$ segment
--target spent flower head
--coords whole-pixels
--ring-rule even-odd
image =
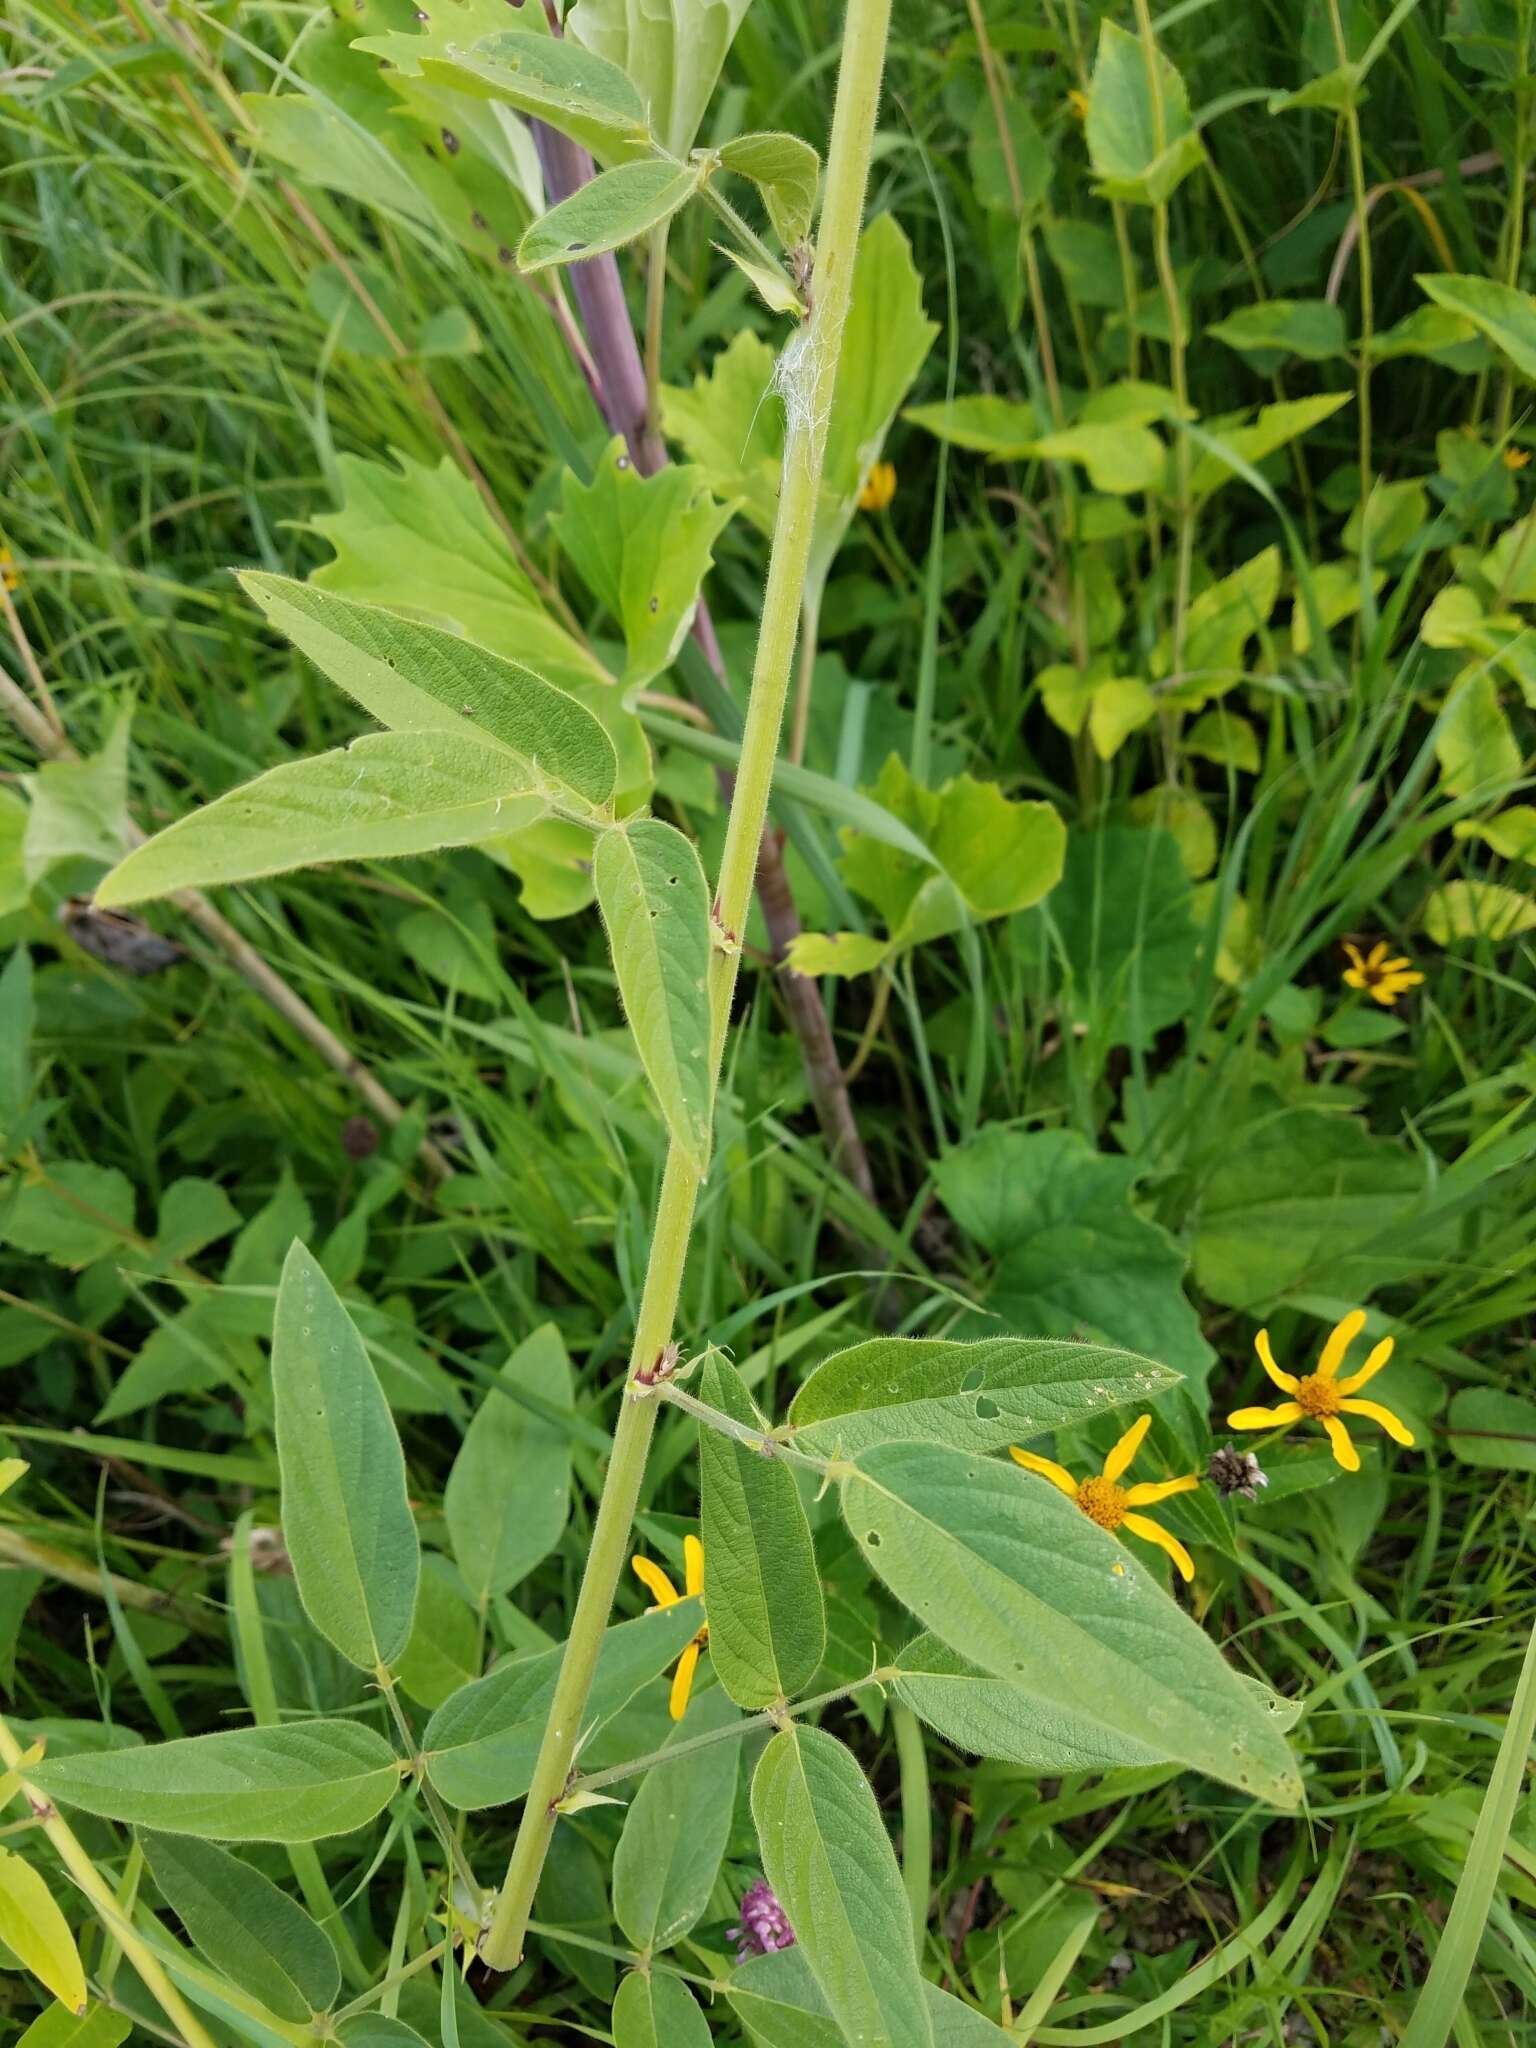
[[[1048,1479],[1077,1504],[1081,1512],[1112,1534],[1121,1528],[1165,1550],[1187,1582],[1194,1578],[1194,1564],[1185,1546],[1156,1522],[1136,1511],[1198,1487],[1199,1475],[1191,1474],[1160,1482],[1140,1483],[1124,1488],[1120,1484],[1153,1420],[1149,1412],[1138,1419],[1109,1453],[1101,1473],[1078,1480],[1060,1464],[1017,1446],[1011,1448],[1011,1455],[1021,1466]]]
[[[1258,1491],[1270,1483],[1253,1451],[1243,1452],[1228,1444],[1217,1449],[1210,1459],[1207,1472],[1207,1481],[1224,1500],[1239,1495],[1251,1501],[1258,1499]]]

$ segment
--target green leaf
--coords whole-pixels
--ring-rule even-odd
[[[710,2048],[711,2034],[699,2006],[680,1978],[667,1974],[635,1971],[623,1979],[613,2003],[611,2021],[614,2048]]]
[[[562,481],[562,510],[550,522],[585,582],[622,628],[627,654],[624,680],[629,686],[649,681],[669,666],[687,634],[717,538],[734,509],[713,500],[702,470],[671,464],[649,478],[639,475],[616,436],[609,444],[589,484],[582,484],[567,470]]]
[[[1204,160],[1204,150],[1191,120],[1187,91],[1179,72],[1158,50],[1151,65],[1139,39],[1109,20],[1103,20],[1091,84],[1085,130],[1090,160],[1104,197],[1151,205],[1166,202],[1183,179]]]
[[[563,786],[584,806],[601,807],[612,797],[618,770],[613,745],[597,718],[575,698],[527,668],[457,635],[374,604],[366,604],[290,579],[247,571],[241,584],[274,624],[332,680],[386,726],[416,732],[443,731],[468,746],[499,746],[532,767],[537,777]]]
[[[359,39],[355,47],[470,95],[496,100],[571,136],[603,161],[632,157],[650,149],[644,100],[619,67],[571,39],[521,31],[505,31],[477,38],[468,48],[460,47],[453,25],[440,37],[394,35]]]
[[[566,33],[628,76],[647,112],[651,130],[673,157],[684,157],[692,147],[748,0],[648,0],[643,9],[634,9],[623,0],[578,0],[565,17]]]
[[[1369,353],[1374,363],[1404,356],[1422,356],[1462,374],[1475,374],[1488,367],[1492,359],[1488,346],[1470,320],[1435,305],[1420,306],[1384,331],[1373,336]]]
[[[1342,356],[1347,352],[1347,337],[1342,310],[1337,304],[1324,300],[1273,299],[1256,303],[1205,327],[1207,335],[1240,352],[1265,354],[1277,359],[1294,355],[1314,362]]]
[[[425,1554],[410,1638],[395,1667],[401,1688],[429,1711],[439,1707],[465,1684],[479,1677],[482,1659],[481,1631],[474,1608],[469,1604],[447,1560],[432,1551]]]
[[[1074,1025],[1086,1026],[1089,1046],[1102,1054],[1117,1044],[1147,1050],[1161,1030],[1185,1016],[1193,1002],[1200,934],[1191,913],[1192,892],[1175,840],[1168,833],[1115,826],[1068,833],[1062,874],[1045,912],[1053,928],[1062,981],[1062,1003]]]
[[[721,167],[749,178],[758,185],[774,231],[784,248],[791,249],[809,240],[820,176],[820,159],[815,149],[796,135],[780,132],[760,132],[741,136],[723,145],[719,152]]]
[[[1490,278],[1466,275],[1424,275],[1419,275],[1415,281],[1439,307],[1470,322],[1525,377],[1536,377],[1536,299],[1531,294]]]
[[[947,1742],[969,1754],[1045,1772],[1093,1771],[1162,1762],[1165,1752],[1116,1733],[1037,1697],[1029,1690],[971,1664],[932,1633],[924,1633],[897,1654],[896,1695]]]
[[[549,1650],[510,1660],[459,1690],[432,1715],[421,1740],[429,1777],[441,1797],[458,1810],[476,1810],[513,1801],[526,1792],[564,1653],[562,1645]],[[583,1722],[590,1730],[613,1716],[674,1661],[699,1630],[705,1617],[701,1601],[691,1597],[606,1630]]]
[[[347,2048],[431,2048],[426,2038],[398,2018],[371,2011],[357,2014],[339,2023],[336,2038]]]
[[[62,2004],[75,2014],[83,2016],[88,2005],[83,1966],[69,1925],[43,1876],[12,1849],[0,1847],[0,1944]]]
[[[341,1989],[340,1966],[331,1940],[305,1910],[250,1864],[214,1844],[185,1837],[144,1832],[140,1839],[157,1887],[199,1951],[217,1971],[282,2018],[302,2023],[331,2008]]]
[[[836,2027],[800,1946],[749,1959],[731,1971],[725,1987],[727,2000],[757,2048],[846,2048],[847,2037]],[[922,1988],[933,2032],[934,2048],[1000,2048],[1019,2037],[1005,2034],[984,2015],[926,1980]]]
[[[126,1248],[134,1237],[134,1198],[132,1185],[120,1170],[83,1162],[47,1162],[41,1179],[19,1176],[0,1186],[0,1240],[17,1250],[69,1269],[78,1269]]]
[[[870,2048],[933,2048],[934,2033],[916,1960],[910,1910],[890,1843],[866,1777],[847,1749],[824,1732],[796,1725],[783,1730],[767,1744],[754,1775],[751,1799],[765,1873],[790,1922],[827,2004],[847,2039]]]
[[[370,734],[330,753],[281,765],[178,821],[129,855],[97,888],[96,903],[115,908],[197,886],[218,886],[333,862],[397,858],[491,840],[548,813],[549,789],[534,768],[489,742],[431,731]]]
[[[1013,93],[1006,101],[1001,114],[1006,127],[1006,143],[999,127],[999,117],[989,95],[980,96],[968,132],[968,156],[974,192],[984,207],[1018,217],[1032,215],[1048,192],[1053,166],[1051,151],[1022,95]]]
[[[1520,778],[1523,755],[1512,728],[1500,705],[1498,687],[1485,668],[1469,668],[1453,685],[1433,739],[1445,789],[1454,795],[1465,796],[1480,792],[1486,801],[1496,801],[1504,787]]]
[[[125,711],[115,722],[100,753],[87,759],[50,762],[20,780],[30,799],[22,845],[23,872],[29,886],[56,864],[76,860],[110,865],[131,844],[133,829],[128,813],[128,753],[131,712]]]
[[[978,395],[907,408],[902,417],[942,440],[985,455],[994,460],[1017,460],[1027,455],[1039,438],[1040,417],[1032,403],[995,395]]]
[[[719,1682],[739,1705],[756,1710],[800,1695],[819,1669],[825,1646],[824,1602],[810,1529],[793,1472],[782,1463],[701,1424],[699,1452],[711,1661]],[[699,1398],[735,1419],[760,1429],[767,1428],[738,1372],[717,1353],[706,1358],[699,1380]]]
[[[522,236],[517,252],[518,268],[525,274],[593,258],[633,242],[672,217],[700,188],[700,169],[649,158],[615,166],[588,181],[532,223]]]
[[[1267,546],[1201,592],[1187,612],[1182,681],[1163,693],[1164,702],[1177,709],[1197,709],[1246,680],[1249,671],[1245,651],[1250,640],[1266,626],[1279,596],[1281,568],[1278,546]],[[1165,676],[1172,671],[1174,651],[1171,631],[1160,638],[1150,659],[1154,673]]]
[[[759,531],[770,533],[775,519],[784,434],[783,409],[769,392],[776,359],[770,346],[750,329],[740,329],[715,357],[708,374],[696,376],[691,388],[662,387],[662,413],[666,436],[680,444],[718,498],[738,504]]]
[[[1457,941],[1478,940],[1495,943],[1504,942],[1536,928],[1536,899],[1503,885],[1475,880],[1455,880],[1430,893],[1421,912],[1422,927],[1435,944],[1446,947]]]
[[[1021,452],[1044,460],[1077,462],[1085,466],[1092,488],[1121,496],[1155,489],[1162,481],[1167,463],[1167,452],[1161,439],[1145,426],[1125,423],[1081,424],[1032,440]]]
[[[1252,466],[1294,441],[1350,403],[1353,395],[1347,391],[1277,402],[1260,408],[1252,424],[1224,429],[1220,434],[1202,435],[1201,440],[1215,443],[1195,462],[1190,487],[1193,499],[1202,499],[1233,480],[1238,472],[1215,451],[1225,450],[1242,463]]]
[[[100,2005],[90,2007],[83,2016],[60,2004],[54,2004],[30,2025],[16,2043],[16,2048],[119,2048],[132,2029],[132,2021],[128,2015]]]
[[[1144,1403],[1179,1384],[1179,1375],[1146,1357],[1089,1343],[997,1335],[969,1342],[922,1338],[878,1337],[832,1355],[811,1374],[794,1397],[789,1414],[796,1446],[820,1455],[850,1456],[879,1443],[922,1438],[981,1453],[1083,1422],[1121,1405]],[[942,1199],[989,1248],[1019,1247],[1030,1235],[1024,1212],[1031,1200],[1028,1162],[1004,1142],[1011,1137],[1026,1147],[1062,1133],[1029,1135],[991,1130],[946,1158],[960,1163],[941,1187]],[[1090,1292],[1105,1276],[1095,1273],[1087,1283]],[[995,1213],[982,1213],[989,1196],[996,1202]]]
[[[366,1672],[382,1672],[401,1654],[410,1636],[419,1574],[419,1545],[407,1495],[405,1468],[398,1435],[362,1339],[318,1262],[297,1240],[285,1261],[277,1302],[272,1350],[276,1442],[282,1478],[282,1528],[301,1600],[312,1623],[346,1659]]]
[[[503,1367],[500,1378],[507,1391],[489,1390],[466,1432],[444,1490],[444,1510],[454,1556],[471,1595],[484,1606],[492,1597],[510,1592],[558,1543],[569,1513],[570,1435],[517,1400],[523,1390],[560,1409],[573,1407],[574,1389],[569,1360],[557,1326],[547,1322],[520,1345]]]
[[[740,1743],[726,1739],[677,1761],[653,1764],[628,1809],[612,1863],[613,1914],[631,1945],[645,1956],[680,1942],[706,1912],[725,1852],[735,1800]],[[674,1745],[733,1726],[740,1718],[729,1698],[717,1686],[697,1695],[669,1740]]]
[[[777,265],[769,266],[723,244],[715,243],[714,247],[741,271],[751,284],[764,304],[772,311],[798,318],[803,316],[805,309],[799,295],[787,274]]]
[[[131,1825],[223,1841],[301,1843],[355,1831],[381,1811],[401,1783],[401,1766],[389,1744],[374,1731],[353,1721],[321,1719],[266,1728],[241,1729],[99,1753],[82,1752],[28,1767],[25,1782],[58,1803]]]
[[[219,1183],[189,1176],[173,1182],[161,1197],[156,1228],[156,1252],[163,1261],[187,1260],[241,1227],[242,1218]]]
[[[1249,720],[1223,707],[1201,714],[1183,734],[1179,743],[1184,752],[1249,773],[1257,773],[1262,765],[1257,734]]]
[[[1452,1397],[1447,1414],[1450,1449],[1464,1464],[1528,1472],[1536,1471],[1536,1402],[1521,1394],[1492,1387],[1463,1387]]]
[[[700,1174],[707,1166],[711,1140],[713,1082],[709,993],[711,941],[708,891],[696,848],[675,828],[656,819],[646,819],[606,833],[599,842],[594,867],[597,894],[626,1015],[645,1071],[671,1137]]]
[[[1092,1521],[1050,1483],[1003,1460],[978,1458],[940,1445],[897,1442],[863,1451],[842,1486],[843,1515],[872,1569],[933,1633],[964,1658],[1070,1714],[1285,1808],[1297,1804],[1302,1788],[1284,1740],[1206,1634],[1155,1581],[1126,1546]]]
[[[25,946],[17,946],[0,975],[0,1158],[13,1146],[32,1090],[32,1039],[35,1022],[34,981],[30,956]]]

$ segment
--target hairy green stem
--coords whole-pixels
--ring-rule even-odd
[[[711,979],[712,1067],[719,1072],[790,679],[838,360],[849,301],[883,69],[891,0],[849,0],[815,266],[815,304],[809,320],[791,339],[780,367],[787,420],[782,477],[750,694],[713,910],[727,944],[714,957]],[[480,1947],[489,1967],[508,1971],[521,1960],[532,1903],[572,1767],[592,1679],[626,1552],[657,1410],[656,1401],[624,1399],[562,1665],[504,1883]],[[653,1367],[671,1338],[701,1177],[675,1145],[668,1152],[631,1356],[629,1377]]]
[[[656,1388],[657,1395],[696,1418],[701,1424],[765,1454],[826,1476],[835,1476],[849,1470],[849,1466],[794,1448],[778,1431],[763,1431],[709,1406],[669,1381]]]

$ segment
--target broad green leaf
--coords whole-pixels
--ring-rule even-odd
[[[1102,193],[1109,198],[1147,204],[1164,203],[1191,170],[1204,160],[1204,151],[1191,120],[1187,93],[1182,78],[1169,60],[1157,51],[1151,64],[1139,39],[1110,20],[1103,20],[1091,84],[1085,130],[1090,160]]]
[[[96,889],[99,907],[119,907],[198,886],[218,886],[339,861],[389,859],[484,842],[543,816],[550,807],[548,784],[533,767],[486,740],[465,740],[444,731],[373,733],[333,752],[280,765],[173,824],[127,857]]]
[[[1319,362],[1346,354],[1348,342],[1341,307],[1327,300],[1274,299],[1258,302],[1206,327],[1206,334],[1240,352],[1280,358],[1292,355]]]
[[[1226,450],[1244,464],[1252,466],[1296,440],[1349,404],[1353,394],[1346,391],[1275,403],[1261,407],[1251,425],[1231,427],[1204,437],[1217,445],[1206,449],[1194,464],[1190,487],[1193,498],[1202,499],[1233,480],[1237,472],[1216,450]]]
[[[786,250],[809,240],[820,175],[820,160],[814,148],[796,135],[778,131],[745,134],[723,145],[719,153],[721,168],[741,174],[757,183],[775,233]]]
[[[1434,744],[1445,789],[1460,797],[1478,793],[1491,802],[1520,777],[1523,755],[1512,728],[1500,704],[1498,687],[1485,668],[1468,669],[1452,687],[1435,734]]]
[[[1181,679],[1163,693],[1164,702],[1177,709],[1197,710],[1245,680],[1247,673],[1246,651],[1249,641],[1268,624],[1281,590],[1281,565],[1278,547],[1270,544],[1202,591],[1188,609]],[[1152,673],[1168,677],[1173,669],[1173,643],[1171,632],[1162,635],[1151,654]]]
[[[410,1635],[419,1575],[419,1545],[407,1495],[404,1461],[392,1416],[356,1327],[316,1259],[296,1240],[286,1259],[277,1299],[272,1351],[276,1441],[282,1478],[282,1527],[298,1590],[310,1620],[347,1660],[368,1673],[384,1670],[400,1655]]]
[[[1181,736],[1180,745],[1183,752],[1248,773],[1258,773],[1261,764],[1258,736],[1249,719],[1225,708],[1217,708],[1200,715]]]
[[[690,150],[749,0],[647,0],[638,8],[628,0],[577,0],[565,18],[566,33],[629,78],[646,110],[650,130],[673,157],[684,157]]]
[[[931,1631],[962,1657],[1112,1736],[1129,1739],[1280,1807],[1294,1807],[1302,1790],[1286,1745],[1205,1632],[1168,1596],[1125,1545],[1094,1523],[1049,1483],[1003,1459],[985,1459],[935,1444],[893,1443],[863,1451],[842,1486],[843,1516],[873,1570]]]
[[[1062,875],[1042,914],[1050,921],[1062,1001],[1074,1024],[1086,1026],[1089,1049],[1125,1045],[1147,1050],[1160,1030],[1186,1016],[1194,998],[1200,934],[1191,914],[1191,892],[1174,839],[1167,833],[1114,826],[1068,834]]]
[[[690,388],[662,387],[662,420],[668,437],[681,444],[690,461],[698,466],[716,497],[737,503],[760,532],[771,533],[775,516],[784,436],[783,407],[770,390],[776,357],[769,345],[750,329],[740,329],[714,359],[708,374],[696,376]]]
[[[86,1978],[71,1929],[43,1876],[12,1849],[0,1847],[0,1942],[64,2007],[83,2017],[87,2004]]]
[[[466,1433],[444,1489],[444,1510],[455,1559],[469,1591],[484,1606],[492,1597],[510,1592],[558,1543],[569,1513],[570,1435],[517,1400],[522,1390],[557,1408],[571,1409],[575,1396],[569,1360],[557,1326],[547,1322],[514,1351],[499,1375],[507,1391],[488,1390]]]
[[[1484,276],[1418,275],[1416,282],[1440,308],[1472,323],[1523,376],[1536,378],[1536,297],[1507,284]]]
[[[614,2048],[710,2048],[711,2033],[695,1999],[681,1979],[668,1973],[635,1971],[623,1978],[613,2003],[611,2021]]]
[[[378,2012],[364,2012],[342,2021],[337,2028],[336,2038],[347,2048],[431,2048],[426,2038],[397,2017],[391,2017]]]
[[[699,1453],[711,1660],[719,1682],[739,1705],[756,1710],[801,1695],[821,1664],[826,1641],[823,1597],[809,1525],[793,1472],[784,1464],[701,1424]],[[700,1372],[699,1398],[738,1421],[766,1429],[740,1374],[719,1355],[709,1356]]]
[[[1048,193],[1053,166],[1052,153],[1022,94],[1010,94],[1001,113],[1007,135],[1000,131],[998,114],[989,95],[980,95],[968,134],[968,156],[975,195],[984,207],[1019,217],[1031,216]]]
[[[304,1843],[357,1830],[380,1812],[400,1785],[402,1766],[388,1743],[377,1732],[354,1721],[321,1719],[273,1727],[230,1730],[147,1746],[59,1757],[26,1769],[26,1782],[57,1803],[135,1826],[223,1841]]]
[[[650,151],[645,106],[640,94],[621,69],[571,39],[513,30],[480,37],[467,47],[461,47],[451,26],[442,36],[395,35],[361,38],[354,47],[465,94],[496,100],[571,136],[604,162],[632,158]]]
[[[1423,356],[1461,374],[1475,374],[1488,367],[1492,359],[1490,349],[1470,320],[1436,305],[1420,306],[1371,340],[1370,356],[1375,363],[1404,356]]]
[[[1505,859],[1517,859],[1536,864],[1536,806],[1514,804],[1491,818],[1459,821],[1452,828],[1456,837],[1478,837]]]
[[[550,522],[584,581],[623,630],[627,655],[624,681],[630,685],[648,682],[669,666],[688,631],[717,538],[734,508],[715,502],[700,469],[670,464],[649,479],[638,474],[617,436],[609,444],[589,484],[582,484],[567,470],[562,481],[562,510]]]
[[[1356,505],[1342,535],[1344,545],[1354,554],[1368,554],[1372,561],[1383,560],[1416,544],[1429,518],[1429,498],[1425,486],[1417,478],[1390,482],[1377,478],[1363,507]]]
[[[140,1838],[157,1887],[197,1948],[215,1969],[282,2018],[302,2023],[332,2007],[341,1989],[340,1965],[329,1937],[300,1905],[249,1863],[210,1842],[146,1831]]]
[[[847,2036],[836,2026],[800,1946],[749,1959],[731,1972],[725,1987],[727,2001],[746,2029],[754,2048],[846,2048]],[[1000,2048],[1019,2037],[1007,2035],[981,2013],[926,1980],[922,1988],[933,2032],[934,2048]]]
[[[396,451],[392,466],[342,454],[337,460],[342,508],[309,521],[335,550],[335,559],[314,572],[307,587],[402,612],[440,627],[455,627],[463,636],[566,689],[611,684],[606,672],[587,646],[551,617],[472,483],[445,456],[435,469]],[[381,693],[369,707],[384,723],[396,723],[380,706],[406,688],[395,676],[381,676],[374,666],[367,678]],[[246,587],[262,603],[261,578],[247,576]],[[445,709],[457,713],[466,700],[449,698]]]
[[[795,973],[809,977],[828,975],[851,977],[871,973],[894,955],[892,943],[864,933],[863,932],[799,933],[792,939],[787,956],[788,964]]]
[[[700,188],[700,170],[659,159],[644,159],[618,165],[594,177],[532,223],[518,243],[517,264],[524,274],[590,259],[633,242],[671,218]]]
[[[831,1356],[812,1373],[795,1396],[789,1414],[795,1445],[819,1455],[852,1456],[871,1445],[922,1438],[977,1452],[993,1450],[1082,1422],[1120,1406],[1145,1403],[1179,1384],[1179,1375],[1141,1355],[1082,1342],[997,1335],[970,1342],[923,1338],[877,1337]],[[941,1183],[941,1195],[970,1230],[992,1249],[1018,1239],[1021,1209],[1039,1189],[1038,1179],[1026,1183],[1027,1164],[1000,1142],[1012,1136],[1026,1146],[1039,1141],[1023,1133],[992,1131],[951,1157],[966,1164]],[[987,1188],[995,1195],[997,1214],[982,1214]],[[993,1140],[984,1157],[979,1147]]]
[[[429,1776],[440,1795],[455,1809],[474,1810],[515,1801],[526,1792],[564,1653],[562,1645],[550,1650],[510,1660],[459,1690],[432,1715],[421,1740]],[[705,1616],[699,1599],[686,1599],[607,1629],[584,1719],[589,1731],[613,1716],[644,1686],[666,1669],[698,1632]]]
[[[0,1185],[0,1240],[17,1250],[69,1269],[78,1269],[125,1250],[134,1236],[134,1198],[132,1185],[120,1169],[83,1162],[46,1162],[39,1176],[19,1175]]]
[[[128,753],[131,713],[125,712],[115,722],[100,753],[86,759],[49,762],[20,780],[30,799],[25,823],[22,850],[23,873],[29,886],[56,864],[78,860],[108,865],[119,859],[132,840],[132,825],[128,813]]]
[[[617,771],[613,745],[597,718],[577,700],[530,670],[466,639],[375,604],[366,604],[288,579],[248,571],[241,584],[274,624],[332,680],[386,726],[417,732],[443,731],[466,745],[503,747],[535,771],[535,778],[560,785],[588,806],[604,806],[613,794]]]
[[[434,225],[434,208],[406,166],[383,142],[318,94],[246,94],[241,97],[259,151],[296,172],[306,182],[342,192],[423,229]]]
[[[639,1055],[672,1139],[701,1174],[707,1165],[711,1140],[713,1078],[710,1045],[709,971],[711,947],[708,890],[696,849],[676,828],[656,819],[643,819],[628,827],[607,832],[599,842],[593,867],[598,899],[625,1010]]]
[[[1051,1773],[1097,1770],[1150,1764],[1163,1760],[1164,1751],[1123,1737],[1039,1698],[1025,1688],[973,1665],[930,1632],[922,1634],[896,1655],[895,1694],[946,1741],[968,1754]]]
[[[977,395],[904,409],[903,418],[944,441],[985,455],[994,460],[1016,460],[1026,456],[1039,438],[1040,416],[1031,403],[995,395]]]
[[[1447,1414],[1450,1450],[1465,1464],[1516,1471],[1536,1472],[1536,1403],[1523,1394],[1494,1387],[1463,1387],[1452,1397]]]
[[[101,2005],[92,2006],[82,2015],[61,2004],[54,2004],[34,2021],[18,2039],[15,2048],[119,2048],[133,2028],[129,2015]]]
[[[1194,880],[1207,875],[1215,868],[1220,850],[1215,820],[1206,805],[1192,792],[1160,782],[1130,800],[1124,809],[1128,822],[1162,831],[1175,841],[1186,874]]]
[[[1162,440],[1143,424],[1079,424],[1032,440],[1021,452],[1045,460],[1082,463],[1094,489],[1114,494],[1131,494],[1155,489],[1162,481],[1168,456]]]
[[[156,1226],[156,1252],[163,1261],[188,1260],[241,1227],[242,1218],[219,1183],[196,1177],[186,1177],[173,1182],[161,1197]]]
[[[725,1851],[735,1799],[740,1743],[727,1739],[677,1761],[655,1763],[646,1773],[627,1811],[612,1865],[613,1914],[633,1948],[649,1956],[682,1940],[707,1910]],[[730,1726],[740,1720],[736,1709],[719,1686],[696,1696],[669,1741],[680,1744]]]
[[[458,1689],[480,1676],[482,1661],[481,1629],[475,1609],[469,1604],[448,1561],[431,1550],[425,1554],[410,1638],[394,1667],[400,1684],[411,1698],[430,1711],[445,1703]]]
[[[934,2033],[915,1956],[910,1907],[878,1807],[863,1772],[847,1749],[821,1730],[794,1725],[774,1736],[763,1753],[753,1778],[751,1801],[766,1877],[784,1909],[829,2008],[848,2040],[870,2048],[934,2048]]]
[[[1476,880],[1454,880],[1431,892],[1420,915],[1423,928],[1434,944],[1445,946],[1460,940],[1506,941],[1536,928],[1536,899],[1503,885]]]

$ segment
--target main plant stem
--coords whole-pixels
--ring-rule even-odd
[[[814,273],[814,307],[804,329],[792,339],[781,367],[786,411],[783,469],[752,681],[715,902],[715,915],[728,943],[714,958],[711,981],[712,1060],[719,1072],[790,679],[836,372],[849,299],[883,67],[891,0],[849,0]],[[627,1385],[564,1657],[506,1877],[481,1949],[488,1966],[507,1971],[520,1962],[533,1900],[573,1764],[593,1675],[628,1544],[658,1403],[635,1397]],[[669,1148],[627,1378],[654,1366],[671,1337],[701,1178],[675,1146]]]

